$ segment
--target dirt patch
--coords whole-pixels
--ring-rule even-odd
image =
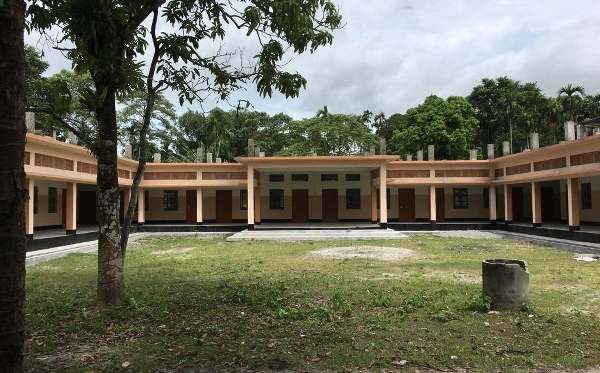
[[[402,248],[394,247],[362,246],[350,246],[346,247],[339,247],[327,248],[310,252],[309,255],[311,256],[332,259],[372,259],[390,261],[395,261],[413,257],[417,254],[412,250]]]
[[[434,271],[429,271],[422,275],[429,278],[448,280],[465,283],[477,283],[481,282],[481,274],[466,273],[456,272]]]
[[[153,254],[158,255],[177,254],[181,254],[195,250],[197,248],[191,247],[187,247],[183,248],[177,248],[166,250],[157,251],[153,252]]]
[[[471,251],[481,252],[485,251],[488,252],[492,252],[499,251],[496,249],[492,249],[494,248],[487,247],[484,245],[471,246],[469,245],[458,245],[456,246],[448,247],[449,250],[457,251],[461,252],[462,251],[466,251],[473,252]]]

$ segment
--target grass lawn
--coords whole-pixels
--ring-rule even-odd
[[[561,371],[600,365],[600,262],[576,262],[572,253],[513,240],[442,238],[426,235],[396,241],[360,241],[359,245],[400,247],[414,250],[415,256],[397,261],[366,259],[325,259],[308,255],[310,251],[333,246],[350,246],[349,242],[280,243],[248,242],[229,243],[219,239],[179,238],[155,238],[132,243],[126,259],[127,307],[93,312],[96,280],[96,255],[81,253],[27,268],[27,316],[26,368],[28,372],[224,372],[262,371],[310,372],[367,370],[372,372],[459,369],[475,372],[525,372],[541,369]],[[529,262],[531,275],[531,303],[518,312],[485,313],[481,292],[481,260],[493,258],[519,258]]]

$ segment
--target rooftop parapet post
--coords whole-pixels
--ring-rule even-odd
[[[132,159],[132,146],[130,145],[126,145],[124,148],[124,157],[128,159]]]
[[[507,156],[511,154],[510,149],[510,142],[508,141],[503,141],[502,144],[502,152],[503,156]]]
[[[418,150],[417,153],[417,161],[423,161],[424,157],[423,154],[423,150]]]
[[[161,154],[159,153],[154,153],[153,158],[153,162],[156,163],[161,163]]]
[[[213,163],[213,153],[209,152],[207,152],[206,157],[206,162],[209,163]]]
[[[566,141],[570,141],[575,140],[575,124],[573,121],[569,121],[564,124],[565,135],[565,139]]]
[[[31,112],[26,112],[25,122],[26,124],[27,132],[33,133],[35,130],[35,113]]]
[[[535,132],[533,133],[531,133],[531,149],[534,150],[539,149],[539,134]]]
[[[470,159],[471,161],[479,159],[478,158],[478,150],[476,149],[471,149],[469,152]]]
[[[495,157],[495,148],[494,144],[487,144],[487,158],[490,159],[494,159]]]
[[[253,157],[255,153],[253,153],[254,149],[254,139],[252,138],[248,138],[247,142],[248,150],[248,157]]]
[[[430,161],[434,161],[435,159],[435,149],[434,145],[428,145],[428,160]]]
[[[587,137],[586,129],[584,124],[578,124],[577,127],[577,139],[583,139]]]
[[[411,154],[406,154],[406,160],[408,161],[412,161],[413,157],[413,155]]]
[[[387,153],[387,149],[386,140],[384,137],[380,137],[379,147],[380,149],[380,154],[382,155],[386,155]]]

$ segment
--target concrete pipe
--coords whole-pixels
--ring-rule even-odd
[[[517,310],[529,301],[529,274],[527,261],[506,259],[491,259],[482,262],[482,270],[483,294],[491,297],[491,306],[493,310]]]

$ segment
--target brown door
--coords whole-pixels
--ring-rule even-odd
[[[196,190],[187,190],[186,193],[186,222],[189,223],[196,223],[197,215],[197,199],[196,201],[197,195]]]
[[[308,189],[292,189],[292,221],[295,223],[304,223],[309,221],[308,195]]]
[[[232,223],[232,190],[216,190],[216,223]]]
[[[322,189],[322,222],[338,222],[338,193],[337,189]]]
[[[552,187],[541,187],[541,204],[542,222],[548,222],[554,220],[554,195]]]
[[[96,191],[79,191],[78,210],[78,223],[83,224],[93,224],[97,223],[96,216]]]
[[[512,195],[513,217],[513,221],[524,221],[524,209],[523,205],[524,201],[523,192],[523,187],[512,187]]]
[[[66,189],[62,189],[62,228],[66,228],[67,207],[66,200],[67,202],[67,191]]]
[[[399,222],[413,222],[416,220],[415,201],[415,188],[398,188],[399,212]]]
[[[445,197],[444,188],[436,188],[436,221],[445,221]]]

